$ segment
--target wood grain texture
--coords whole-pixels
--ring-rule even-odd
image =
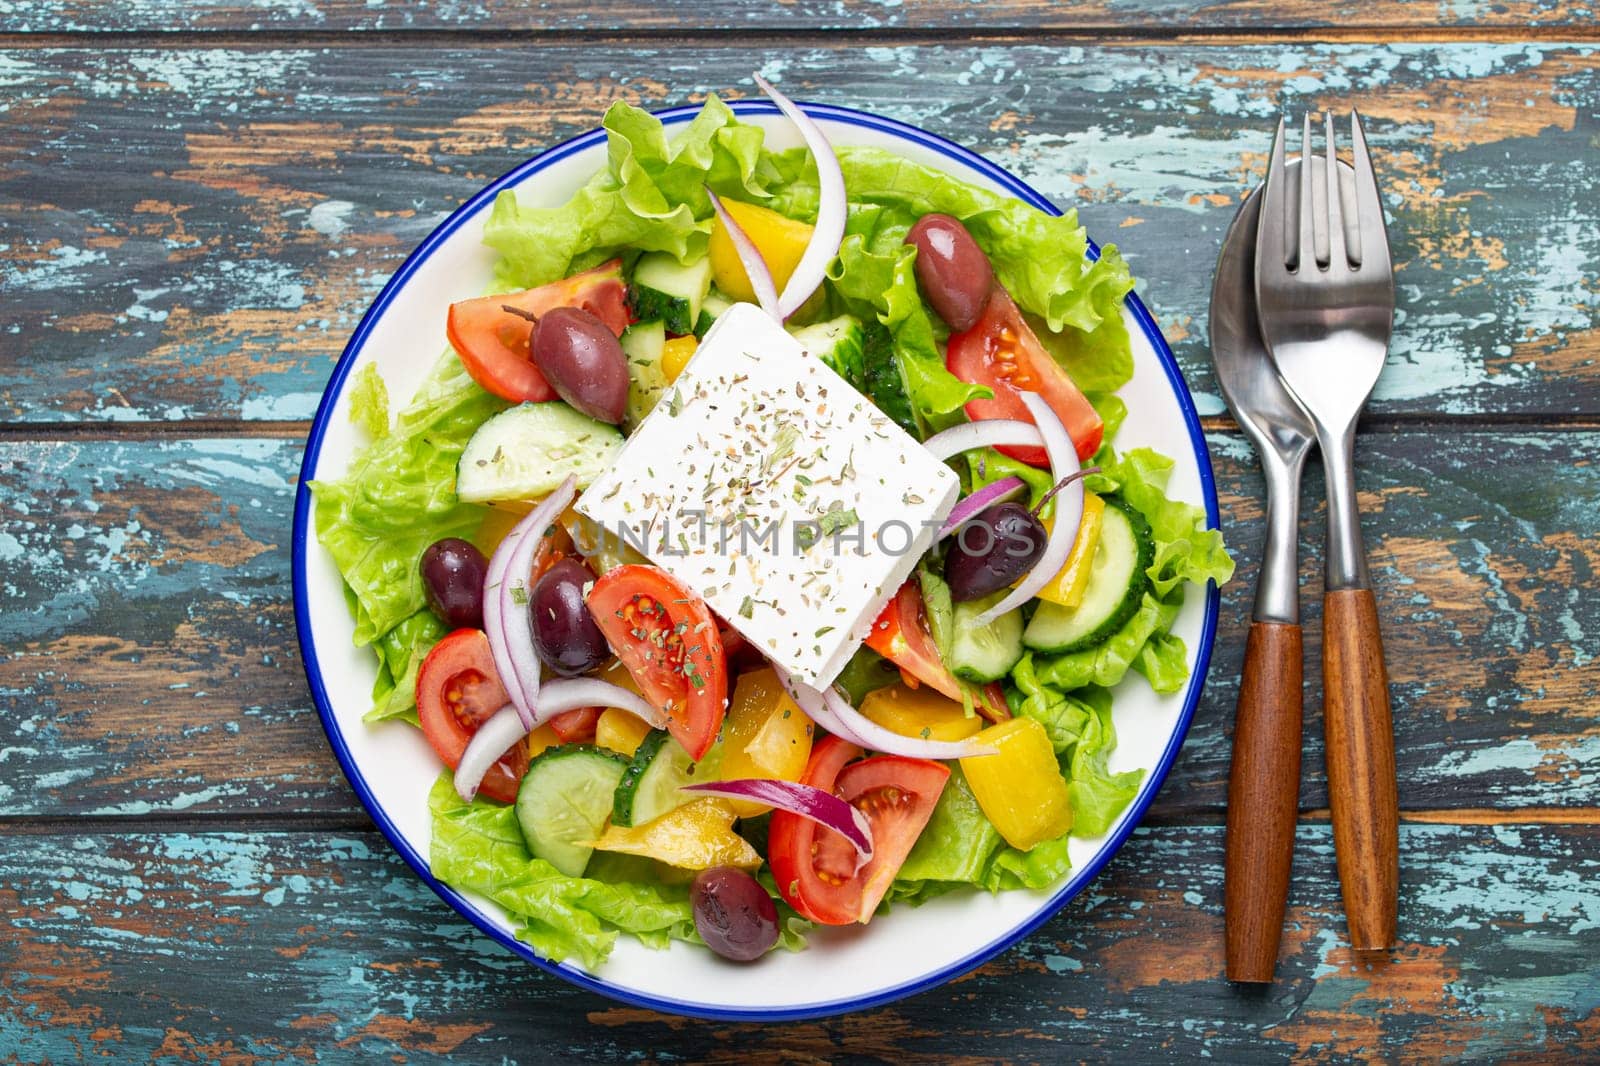
[[[0,702],[0,815],[348,812],[351,799],[318,727],[296,650],[288,575],[292,490],[302,451],[291,440],[79,440],[0,443]],[[1600,673],[1595,663],[1600,601],[1587,592],[1600,572],[1600,433],[1505,434],[1437,431],[1364,435],[1358,445],[1364,524],[1389,654],[1403,804],[1407,809],[1600,806]],[[1242,564],[1225,595],[1210,681],[1182,756],[1159,801],[1163,815],[1223,809],[1241,659],[1261,538],[1261,486],[1253,454],[1238,434],[1212,433],[1226,532]],[[1306,595],[1306,706],[1320,707],[1320,605]],[[1320,726],[1307,731],[1301,805],[1326,807]],[[1320,503],[1303,518],[1302,579],[1316,589],[1322,568]],[[1308,502],[1321,496],[1320,470],[1305,480]]]
[[[1386,950],[1395,941],[1398,874],[1398,803],[1391,709],[1376,602],[1371,590],[1345,588],[1328,591],[1324,597],[1324,727],[1330,808],[1351,944],[1362,950]]]
[[[660,107],[735,87],[752,54],[746,44],[542,45],[503,41],[488,49],[445,46],[334,48],[17,49],[0,54],[0,81],[16,99],[0,116],[0,264],[11,332],[0,346],[0,417],[16,422],[308,419],[337,353],[381,284],[428,231],[487,180],[542,148],[590,127],[613,98]],[[1122,246],[1179,354],[1204,413],[1221,413],[1203,342],[1208,279],[1221,237],[1241,197],[1259,177],[1278,109],[1362,107],[1391,213],[1400,307],[1391,359],[1371,408],[1376,415],[1600,414],[1596,278],[1600,276],[1600,54],[1593,45],[1460,43],[1442,45],[1178,44],[859,47],[842,38],[836,48],[787,48],[763,68],[796,96],[884,112],[976,148],[1082,214],[1093,236]]]
[[[1227,978],[1242,982],[1270,982],[1273,978],[1280,944],[1291,874],[1302,757],[1303,640],[1299,625],[1253,621],[1248,630],[1235,720],[1226,813],[1226,844],[1224,874]]]
[[[1358,959],[1345,946],[1328,828],[1303,826],[1281,980],[1269,989],[1232,990],[1223,982],[1220,902],[1214,876],[1224,846],[1218,826],[1141,829],[1088,891],[1023,943],[971,976],[890,1007],[842,1019],[777,1026],[700,1024],[621,1006],[542,974],[478,934],[424,888],[375,833],[87,833],[73,837],[0,837],[0,899],[10,930],[0,941],[0,1052],[28,1062],[226,1060],[247,1065],[285,1061],[561,1061],[620,1060],[642,1052],[659,1061],[1069,1061],[1083,1057],[1267,1063],[1293,1056],[1324,1062],[1358,1061],[1385,1047],[1427,1061],[1599,1056],[1600,826],[1405,827],[1404,920],[1399,948],[1374,962]]]
[[[887,3],[882,0],[734,0],[713,5],[683,0],[633,4],[596,4],[579,0],[543,0],[534,4],[512,0],[410,5],[373,4],[368,0],[189,0],[175,4],[144,0],[102,6],[77,0],[25,0],[7,5],[0,32],[39,33],[130,31],[442,30],[605,32],[609,31],[770,30],[952,29],[977,30],[1152,28],[1168,31],[1362,25],[1390,29],[1450,26],[1518,28],[1585,25],[1593,16],[1592,4],[1570,0],[1521,0],[1511,3],[1410,0],[1262,3],[1257,0],[1097,0],[1066,4],[1053,0],[918,0],[912,3]]]

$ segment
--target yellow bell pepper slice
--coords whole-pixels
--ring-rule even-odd
[[[698,339],[691,335],[668,339],[662,348],[662,370],[669,384],[676,380],[698,347]]]
[[[598,850],[641,856],[681,869],[699,870],[724,864],[752,870],[762,865],[762,857],[745,839],[732,830],[736,815],[727,804],[717,799],[700,799],[676,808],[641,826],[626,828],[611,825],[591,846]]]
[[[995,754],[960,759],[961,767],[981,809],[1008,844],[1025,852],[1041,842],[1058,838],[1072,829],[1073,817],[1068,790],[1047,733],[1040,723],[1029,717],[1017,717],[983,730],[978,739],[995,748]]]
[[[723,758],[717,777],[722,780],[753,778],[798,781],[809,760],[814,732],[813,724],[788,695],[770,667],[739,675],[733,690],[722,731]],[[769,810],[768,806],[748,800],[725,800],[740,817],[753,817]]]
[[[788,218],[768,208],[733,200],[724,200],[724,206],[759,251],[773,277],[776,290],[781,294],[809,243],[814,227]],[[756,298],[749,279],[726,227],[716,218],[709,240],[709,254],[716,287],[734,301],[754,302]]]
[[[1101,497],[1092,493],[1085,493],[1083,517],[1070,554],[1057,575],[1037,593],[1038,597],[1065,607],[1078,607],[1090,575],[1092,562],[1099,543],[1106,505]],[[1054,516],[1044,522],[1048,531],[1053,529]]]
[[[941,741],[958,741],[977,734],[984,722],[975,714],[969,716],[961,704],[944,696],[925,684],[914,688],[901,683],[872,691],[864,698],[860,712],[876,724],[904,736]]]
[[[596,724],[595,743],[602,748],[630,757],[652,730],[651,726],[632,713],[614,707],[603,710]]]
[[[552,726],[547,723],[534,730],[528,737],[528,755],[530,759],[536,757],[549,748],[559,746],[563,742]]]

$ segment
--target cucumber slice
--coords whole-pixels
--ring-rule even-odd
[[[910,401],[908,390],[893,348],[892,338],[887,329],[878,323],[871,323],[866,330],[863,377],[860,390],[886,415],[920,441],[923,436]]]
[[[641,256],[636,265],[628,289],[628,299],[635,318],[641,321],[660,319],[671,334],[682,335],[694,332],[699,320],[702,306],[710,288],[712,272],[709,256],[705,256],[687,265],[680,264],[671,253],[653,252]]]
[[[1098,546],[1080,605],[1074,609],[1042,601],[1023,634],[1023,643],[1030,649],[1052,653],[1067,653],[1097,646],[1115,634],[1138,610],[1150,581],[1146,572],[1154,558],[1154,540],[1147,522],[1139,512],[1116,497],[1105,497],[1106,507]]]
[[[694,762],[684,748],[663,731],[657,730],[648,735],[640,744],[615,790],[611,815],[613,824],[628,827],[644,824],[696,798],[693,794],[681,792],[680,786],[700,781],[715,781],[723,752],[719,740],[699,763]]]
[[[594,420],[561,402],[526,403],[509,409],[487,420],[469,440],[458,463],[456,492],[461,501],[482,503],[533,500],[545,497],[569,475],[576,475],[580,489],[612,465],[623,442],[622,434],[613,426]]]
[[[864,379],[864,331],[860,321],[849,315],[842,315],[833,319],[790,331],[808,352],[819,358],[846,380],[859,389]]]
[[[588,845],[603,833],[618,782],[627,768],[627,759],[590,745],[564,745],[546,750],[531,762],[520,788],[514,811],[530,852],[571,877],[582,876],[594,849]]]
[[[720,292],[713,288],[708,294],[703,302],[695,327],[694,332],[698,339],[702,339],[717,319],[735,303]]]
[[[982,627],[975,622],[978,615],[1008,594],[1010,590],[1003,590],[984,598],[968,602],[955,603],[953,609],[953,632],[950,661],[953,674],[965,680],[984,684],[1004,678],[1024,654],[1023,636],[1024,625],[1020,608],[1008,612]]]
[[[666,339],[666,327],[661,320],[639,321],[628,327],[619,338],[627,363],[629,374],[629,386],[625,423],[631,430],[649,414],[669,386],[662,364],[662,354]]]

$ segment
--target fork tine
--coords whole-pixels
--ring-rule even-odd
[[[1336,148],[1334,117],[1331,111],[1325,115],[1326,142],[1326,178],[1329,269],[1342,274],[1348,271],[1342,203],[1342,184]]]
[[[1280,273],[1290,261],[1291,250],[1287,242],[1285,160],[1285,121],[1280,117],[1271,152],[1262,194],[1256,245],[1256,271],[1271,268]]]
[[[1351,258],[1358,265],[1370,264],[1385,271],[1390,271],[1390,258],[1382,206],[1373,166],[1359,114],[1352,108],[1351,119],[1355,179],[1358,243]]]
[[[1313,164],[1311,115],[1309,111],[1304,115],[1299,177],[1300,194],[1298,207],[1299,227],[1298,262],[1300,270],[1314,269],[1318,261],[1316,247],[1316,213],[1313,208]]]

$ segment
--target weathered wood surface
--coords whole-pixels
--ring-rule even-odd
[[[1369,965],[1346,949],[1328,826],[1302,825],[1279,983],[1265,990],[1234,991],[1222,979],[1222,925],[1216,875],[1223,847],[1220,828],[1204,825],[1141,829],[1095,885],[1035,935],[970,977],[889,1007],[847,1018],[779,1026],[698,1024],[621,1006],[536,972],[466,925],[426,890],[375,833],[93,833],[72,838],[0,837],[0,903],[11,927],[0,943],[0,1056],[22,1061],[226,1061],[242,1064],[308,1060],[483,1061],[609,1061],[637,1057],[699,1061],[1024,1061],[1212,1059],[1228,1063],[1276,1062],[1293,1053],[1330,1062],[1389,1054],[1417,1061],[1600,1056],[1600,898],[1600,826],[1406,826],[1399,948]]]
[[[510,40],[482,49],[435,42],[355,48],[14,49],[0,54],[0,90],[14,101],[0,116],[0,279],[8,315],[0,351],[0,417],[19,422],[308,418],[346,335],[384,280],[430,228],[485,181],[543,147],[589,127],[615,97],[658,107],[737,87],[753,60],[752,44],[533,44]],[[841,37],[837,47],[762,48],[764,70],[797,96],[861,107],[913,122],[978,149],[1082,213],[1093,235],[1123,246],[1208,413],[1220,412],[1204,348],[1205,304],[1217,244],[1242,195],[1259,176],[1278,109],[1360,106],[1367,115],[1391,212],[1401,302],[1394,348],[1372,410],[1381,415],[1600,414],[1596,278],[1600,276],[1600,53],[1593,44],[1175,44],[862,47]]]
[[[297,441],[270,439],[33,441],[0,445],[0,500],[16,515],[1,526],[0,693],[16,711],[0,717],[0,814],[289,813],[348,811],[352,801],[315,721],[296,649],[288,573],[292,491],[302,451]],[[1600,807],[1600,601],[1588,592],[1600,568],[1600,433],[1519,434],[1437,431],[1370,434],[1362,438],[1360,481],[1394,694],[1402,805],[1407,808]],[[1182,761],[1159,799],[1163,813],[1218,812],[1225,799],[1233,710],[1261,533],[1259,474],[1242,437],[1211,433],[1229,538],[1242,563],[1227,591],[1211,677]],[[1307,740],[1302,806],[1326,806],[1319,713],[1321,540],[1320,474],[1308,478],[1303,566],[1306,616]]]
[[[1401,28],[1587,26],[1595,14],[1591,3],[1568,0],[1521,0],[1514,2],[1411,0],[1261,3],[1256,0],[1101,0],[1067,3],[1056,0],[916,0],[906,3],[877,0],[734,0],[713,4],[676,0],[637,4],[611,4],[564,0],[519,3],[512,0],[412,5],[376,4],[366,0],[187,0],[179,4],[144,0],[107,5],[78,0],[28,0],[6,4],[0,32],[39,33],[128,31],[439,30],[527,31],[566,33],[631,31],[746,30],[1064,30],[1154,28],[1170,32],[1293,27],[1349,27]]]

